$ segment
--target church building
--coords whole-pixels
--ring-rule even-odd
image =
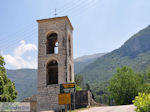
[[[58,104],[58,94],[60,93],[59,84],[74,82],[74,73],[73,52],[73,38],[72,31],[73,33],[73,28],[69,19],[66,15],[65,17],[59,17],[47,19],[37,20],[38,24],[38,75],[37,104],[37,110],[41,111],[50,110],[60,110],[65,107],[64,106]]]

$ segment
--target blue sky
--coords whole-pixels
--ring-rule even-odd
[[[67,15],[70,19],[74,28],[73,36],[74,40],[74,56],[75,58],[83,55],[87,55],[97,53],[109,52],[119,47],[134,34],[145,27],[150,24],[150,0],[1,0],[0,3],[0,52],[5,58],[6,63],[6,67],[10,69],[23,68],[36,68],[37,64],[37,25],[36,20],[41,19],[54,17],[54,11],[56,7],[58,16],[65,16]]]

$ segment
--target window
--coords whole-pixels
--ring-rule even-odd
[[[46,42],[47,50],[47,54],[57,54],[58,52],[58,43],[57,34],[55,33],[50,34],[47,38],[47,44]]]
[[[56,84],[58,84],[58,64],[56,60],[54,60],[50,61],[47,65],[47,85]]]

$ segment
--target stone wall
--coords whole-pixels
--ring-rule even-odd
[[[53,110],[57,111],[62,109],[64,107],[60,105],[58,105],[58,100],[59,88],[58,84],[53,84],[55,85],[50,85],[49,87],[49,85],[46,87],[40,88],[41,90],[40,91],[40,95],[38,95],[38,110],[42,111],[49,110]]]
[[[37,112],[37,95],[33,95],[32,97],[29,97],[23,100],[22,102],[30,102],[30,112]]]
[[[97,105],[97,104],[92,97],[92,95],[90,91],[86,90],[81,90],[83,91],[77,91],[75,94],[75,107],[76,109],[81,108],[85,108],[89,106],[92,106]],[[71,95],[72,99],[71,97],[72,100],[71,101],[72,104],[71,105],[72,109],[74,109],[74,94]]]

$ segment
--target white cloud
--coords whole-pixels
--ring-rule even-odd
[[[19,56],[21,56],[28,51],[37,50],[37,49],[36,45],[32,44],[26,44],[24,40],[20,41],[20,43],[21,45],[14,50],[14,55]]]
[[[29,43],[31,44],[26,44],[24,40],[22,40],[21,42],[20,40],[20,45],[18,47],[13,50],[13,55],[7,54],[2,54],[6,62],[6,64],[13,66],[13,67],[18,69],[19,68],[37,68],[37,59],[34,57],[32,60],[32,56],[27,56],[28,60],[25,60],[23,57],[23,55],[27,53],[27,52],[36,51],[37,51],[37,49],[36,45]]]

